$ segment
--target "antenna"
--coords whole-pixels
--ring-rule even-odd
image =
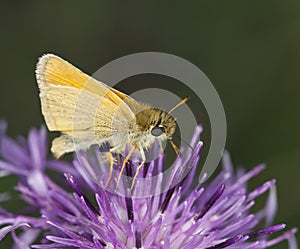
[[[176,105],[168,112],[169,114],[179,107],[184,104],[189,100],[189,96],[187,96],[184,98]],[[180,156],[180,150],[177,146],[173,141],[172,139],[168,139],[172,147],[178,156],[179,154]],[[174,135],[185,143],[193,150],[193,148],[187,143],[178,136],[174,134]]]
[[[168,112],[169,114],[182,105],[186,103],[189,99],[188,95],[187,97],[184,98],[176,105]]]

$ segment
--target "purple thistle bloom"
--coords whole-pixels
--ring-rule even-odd
[[[21,194],[21,198],[29,205],[17,214],[13,214],[0,207],[0,241],[9,233],[13,236],[15,249],[37,248],[41,249],[76,248],[99,248],[111,249],[115,248],[176,249],[204,248],[208,249],[229,248],[243,249],[248,248],[268,248],[284,240],[288,240],[290,249],[298,248],[295,237],[296,228],[287,231],[270,240],[269,235],[284,229],[286,224],[271,225],[276,212],[276,197],[275,180],[271,180],[249,192],[246,185],[249,180],[263,170],[264,166],[260,165],[245,173],[241,170],[234,172],[229,157],[226,153],[223,158],[223,167],[219,174],[209,183],[204,184],[205,174],[198,185],[193,187],[201,143],[197,144],[193,153],[188,154],[188,162],[187,167],[191,169],[184,180],[173,186],[172,182],[184,174],[179,160],[175,162],[174,171],[164,183],[172,187],[161,194],[142,198],[133,198],[129,195],[121,196],[103,189],[96,184],[82,167],[83,162],[91,169],[104,167],[98,162],[89,162],[86,153],[82,152],[78,154],[78,160],[74,160],[73,165],[60,161],[46,159],[47,149],[46,132],[44,128],[40,130],[31,130],[27,140],[21,138],[15,141],[6,136],[6,124],[2,122],[0,126],[0,177],[11,173],[18,177],[19,183],[16,188]],[[163,169],[163,160],[161,158],[152,162],[141,170],[140,175],[146,178],[155,173],[161,174]],[[258,213],[250,212],[255,203],[255,199],[267,191],[269,192],[265,207]],[[135,191],[139,192],[141,197],[149,186],[135,186]],[[198,126],[192,141],[198,140],[201,130]],[[0,197],[0,203],[8,199],[7,194],[3,193]],[[130,164],[127,165],[127,175],[132,176]],[[163,184],[157,183],[155,187],[159,190]],[[66,180],[61,180],[63,172]],[[263,224],[263,228],[257,228]]]

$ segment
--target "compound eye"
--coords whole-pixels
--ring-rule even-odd
[[[157,137],[163,134],[164,132],[163,128],[161,127],[154,127],[151,131],[151,135],[154,135],[152,136]]]

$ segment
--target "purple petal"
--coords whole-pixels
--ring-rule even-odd
[[[23,222],[20,223],[12,225],[9,225],[4,227],[0,229],[0,240],[1,240],[9,233],[20,227],[29,227],[31,226],[27,223]]]
[[[265,211],[266,219],[266,226],[270,226],[273,222],[276,214],[277,212],[278,206],[276,185],[272,185],[270,189],[270,191],[266,202]]]

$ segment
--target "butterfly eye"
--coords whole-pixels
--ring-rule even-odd
[[[164,133],[164,129],[161,127],[154,127],[151,131],[151,135],[154,135],[152,136],[157,137],[163,134]]]

